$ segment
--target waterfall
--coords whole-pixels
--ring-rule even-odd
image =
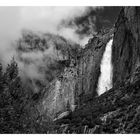
[[[98,81],[97,91],[98,95],[100,95],[111,88],[112,88],[112,60],[111,62],[112,56],[112,45],[113,39],[111,39],[107,44],[105,50],[105,51],[102,58],[100,68],[101,73]]]

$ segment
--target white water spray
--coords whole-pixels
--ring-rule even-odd
[[[112,88],[112,61],[111,63],[112,55],[112,45],[113,39],[112,39],[107,43],[105,51],[103,55],[103,57],[101,63],[100,70],[101,68],[101,74],[99,78],[97,90],[98,95],[100,95],[111,88]]]

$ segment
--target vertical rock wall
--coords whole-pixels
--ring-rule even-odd
[[[82,104],[88,100],[93,98],[98,95],[96,90],[97,88],[98,81],[100,74],[100,66],[102,57],[105,50],[106,45],[107,43],[110,39],[112,35],[113,31],[111,29],[111,31],[105,34],[100,34],[95,37],[94,37],[90,40],[89,41],[85,49],[82,50],[82,53],[81,58],[79,64],[79,71],[78,75],[79,79],[78,84],[78,94],[79,104]]]
[[[59,77],[59,78],[54,80],[49,86],[48,89],[46,89],[44,98],[43,99],[42,105],[43,109],[50,118],[52,117],[53,118],[58,117],[58,115],[62,113],[67,111],[74,110],[75,108],[75,94],[76,76],[76,72],[74,68],[69,69],[65,68],[63,75],[63,77]]]
[[[88,44],[86,45],[84,49],[80,49],[82,50],[74,56],[74,59],[70,59],[70,65],[67,67],[65,67],[63,72],[45,89],[44,93],[45,93],[41,103],[41,108],[42,112],[45,112],[48,116],[52,118],[56,118],[60,116],[63,113],[69,111],[73,111],[76,107],[80,108],[79,107],[84,104],[89,100],[92,99],[96,96],[97,96],[96,90],[100,73],[100,65],[101,61],[105,48],[106,44],[110,39],[112,35],[112,31],[110,31],[104,34],[101,33],[89,40]]]
[[[115,26],[115,30],[112,49],[113,49],[112,55],[113,69],[113,85],[116,86],[123,83],[127,78],[132,77],[134,72],[136,71],[137,67],[139,67],[140,63],[140,7],[124,7],[126,8],[122,8],[122,9],[119,16]]]

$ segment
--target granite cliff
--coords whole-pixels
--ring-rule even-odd
[[[28,31],[23,31],[21,38],[16,41],[15,48],[15,57],[7,67],[5,71],[0,63],[1,109],[0,124],[1,122],[1,133],[79,133],[93,134],[122,133],[140,133],[140,47],[140,7],[122,7],[115,24],[111,29],[103,29],[99,32],[93,34],[86,45],[82,46],[61,36],[49,33],[44,33]],[[107,79],[109,75],[109,89],[104,85],[105,92],[100,94],[98,90],[101,76]],[[109,73],[104,72],[104,77],[103,75],[102,63],[105,59],[108,46],[112,48],[109,51],[109,67],[105,68],[110,69]],[[110,41],[112,44],[108,45]]]
[[[99,77],[100,73],[100,65],[101,61],[107,42],[112,38],[113,30],[107,30],[105,31],[93,36],[85,47],[84,49],[80,49],[80,51],[76,54],[75,55],[74,59],[70,59],[70,64],[69,66],[64,68],[64,71],[51,82],[49,86],[47,86],[44,90],[44,96],[42,100],[40,105],[41,111],[42,113],[46,112],[47,115],[52,118],[55,119],[63,114],[67,114],[72,111],[73,111],[77,108],[78,108],[88,100],[95,98],[98,95],[96,90]]]
[[[121,10],[121,11],[115,26],[115,31],[113,40],[113,44],[112,48],[113,50],[112,55],[113,55],[112,59],[113,67],[113,82],[114,86],[122,83],[129,77],[133,77],[133,74],[139,66],[140,64],[140,47],[139,49],[140,43],[140,8],[138,7],[126,7]]]
[[[18,64],[24,63],[28,69],[28,66],[34,66],[32,70],[44,78],[36,77],[27,77],[26,82],[39,89],[34,91],[33,100],[37,102],[35,104],[38,111],[37,120],[40,124],[40,128],[45,128],[42,132],[53,133],[139,133],[140,127],[139,129],[140,103],[139,95],[140,87],[140,52],[139,48],[140,42],[140,7],[123,7],[120,12],[113,28],[111,29],[106,29],[92,36],[84,47],[67,40],[60,36],[48,34],[37,34],[30,32],[25,32],[22,37],[18,42],[18,49],[17,47],[18,54],[17,59],[20,63]],[[112,83],[113,87],[109,90],[99,96],[97,92],[98,83],[101,72],[101,63],[107,44],[113,38],[112,51],[112,64],[113,70],[112,74],[113,76]],[[30,76],[33,73],[26,73]],[[48,128],[46,131],[46,122]],[[44,123],[44,127],[42,127]]]
[[[97,83],[100,72],[100,68],[99,68],[102,56],[104,51],[105,45],[110,38],[105,34],[106,38],[104,43],[104,38],[100,43],[100,39],[105,36],[100,37],[100,36],[92,38],[83,50],[84,52],[81,51],[81,56],[82,56],[78,62],[77,67],[74,71],[79,72],[76,76],[82,81],[73,80],[76,91],[71,92],[69,91],[70,95],[75,96],[73,99],[79,102],[75,102],[76,108],[73,112],[69,111],[69,113],[61,115],[55,120],[55,124],[54,129],[52,133],[139,133],[140,131],[139,123],[140,111],[140,94],[139,96],[140,88],[140,62],[139,58],[140,56],[139,52],[140,36],[140,7],[123,7],[121,10],[115,25],[114,28],[114,32],[112,50],[113,77],[113,88],[106,92],[100,96],[97,96],[96,91]],[[79,86],[76,88],[77,82]],[[60,85],[62,84],[60,81]],[[71,107],[71,101],[70,104]]]

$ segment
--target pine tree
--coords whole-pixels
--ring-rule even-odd
[[[16,78],[18,75],[18,67],[16,61],[14,59],[14,57],[9,65],[8,63],[7,69],[6,67],[5,78],[8,78],[6,79],[8,83],[12,80]]]
[[[2,72],[3,68],[2,70],[2,64],[0,64],[0,93],[2,93],[3,89],[3,70]]]
[[[23,84],[19,75],[18,68],[18,66],[15,60],[13,58],[11,62],[11,63],[7,65],[5,72],[2,71],[2,65],[0,65],[0,111],[0,133],[29,133],[42,132],[46,131],[45,126],[42,131],[42,129],[38,129],[38,128],[42,128],[41,122],[37,123],[37,118],[39,118],[39,114],[37,110],[37,108],[35,104],[32,100],[32,94]]]

